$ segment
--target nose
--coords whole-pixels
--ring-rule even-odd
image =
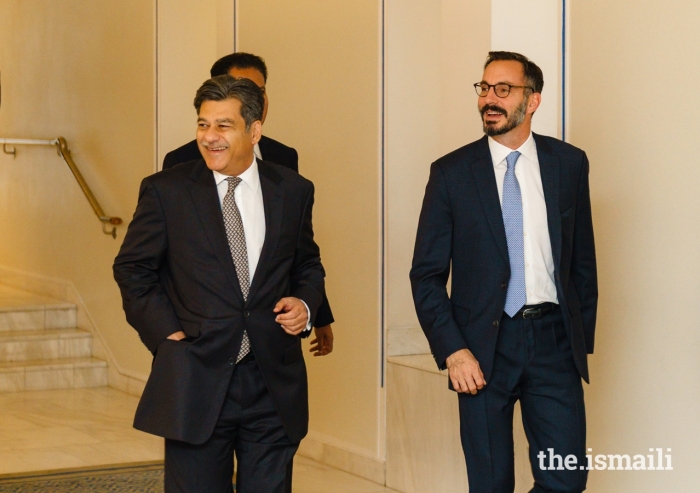
[[[214,125],[208,127],[204,133],[203,137],[206,142],[209,143],[215,142],[219,138],[218,133],[215,129]]]
[[[495,91],[495,87],[489,87],[489,88],[486,95],[481,98],[485,105],[499,100],[500,98],[497,97]]]

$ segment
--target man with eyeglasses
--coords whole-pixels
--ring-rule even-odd
[[[432,164],[420,218],[410,278],[417,314],[439,368],[448,370],[450,388],[458,392],[461,438],[467,466],[470,493],[514,492],[513,412],[516,401],[520,402],[535,484],[530,492],[582,492],[587,484],[585,432],[586,428],[582,380],[589,381],[587,357],[593,350],[597,303],[597,274],[588,180],[589,164],[585,152],[559,140],[531,133],[531,120],[541,101],[543,78],[541,69],[525,56],[510,52],[489,52],[482,80],[475,85],[485,137],[442,157]],[[451,294],[445,288],[451,271]]]

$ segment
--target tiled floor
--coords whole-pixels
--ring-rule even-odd
[[[163,460],[163,439],[134,430],[131,425],[138,398],[111,388],[98,388],[21,392],[0,394],[0,474],[139,461]],[[297,456],[295,462],[294,493],[389,493],[393,490],[305,458]]]

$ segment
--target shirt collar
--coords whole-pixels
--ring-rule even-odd
[[[499,143],[491,137],[489,135],[488,142],[491,156],[494,167],[499,165],[504,162],[506,158],[513,150]],[[537,162],[537,151],[532,131],[527,140],[516,150],[522,154],[529,162]]]
[[[238,176],[242,181],[248,185],[253,192],[256,192],[260,186],[260,181],[257,160],[254,156],[251,166],[245,171]],[[217,187],[225,180],[231,176],[225,175],[213,169],[213,173]]]

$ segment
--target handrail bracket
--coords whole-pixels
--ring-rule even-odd
[[[11,150],[8,150],[7,145],[6,143],[3,143],[3,151],[5,154],[12,155],[14,159],[16,156],[17,152],[16,148],[13,147]]]

